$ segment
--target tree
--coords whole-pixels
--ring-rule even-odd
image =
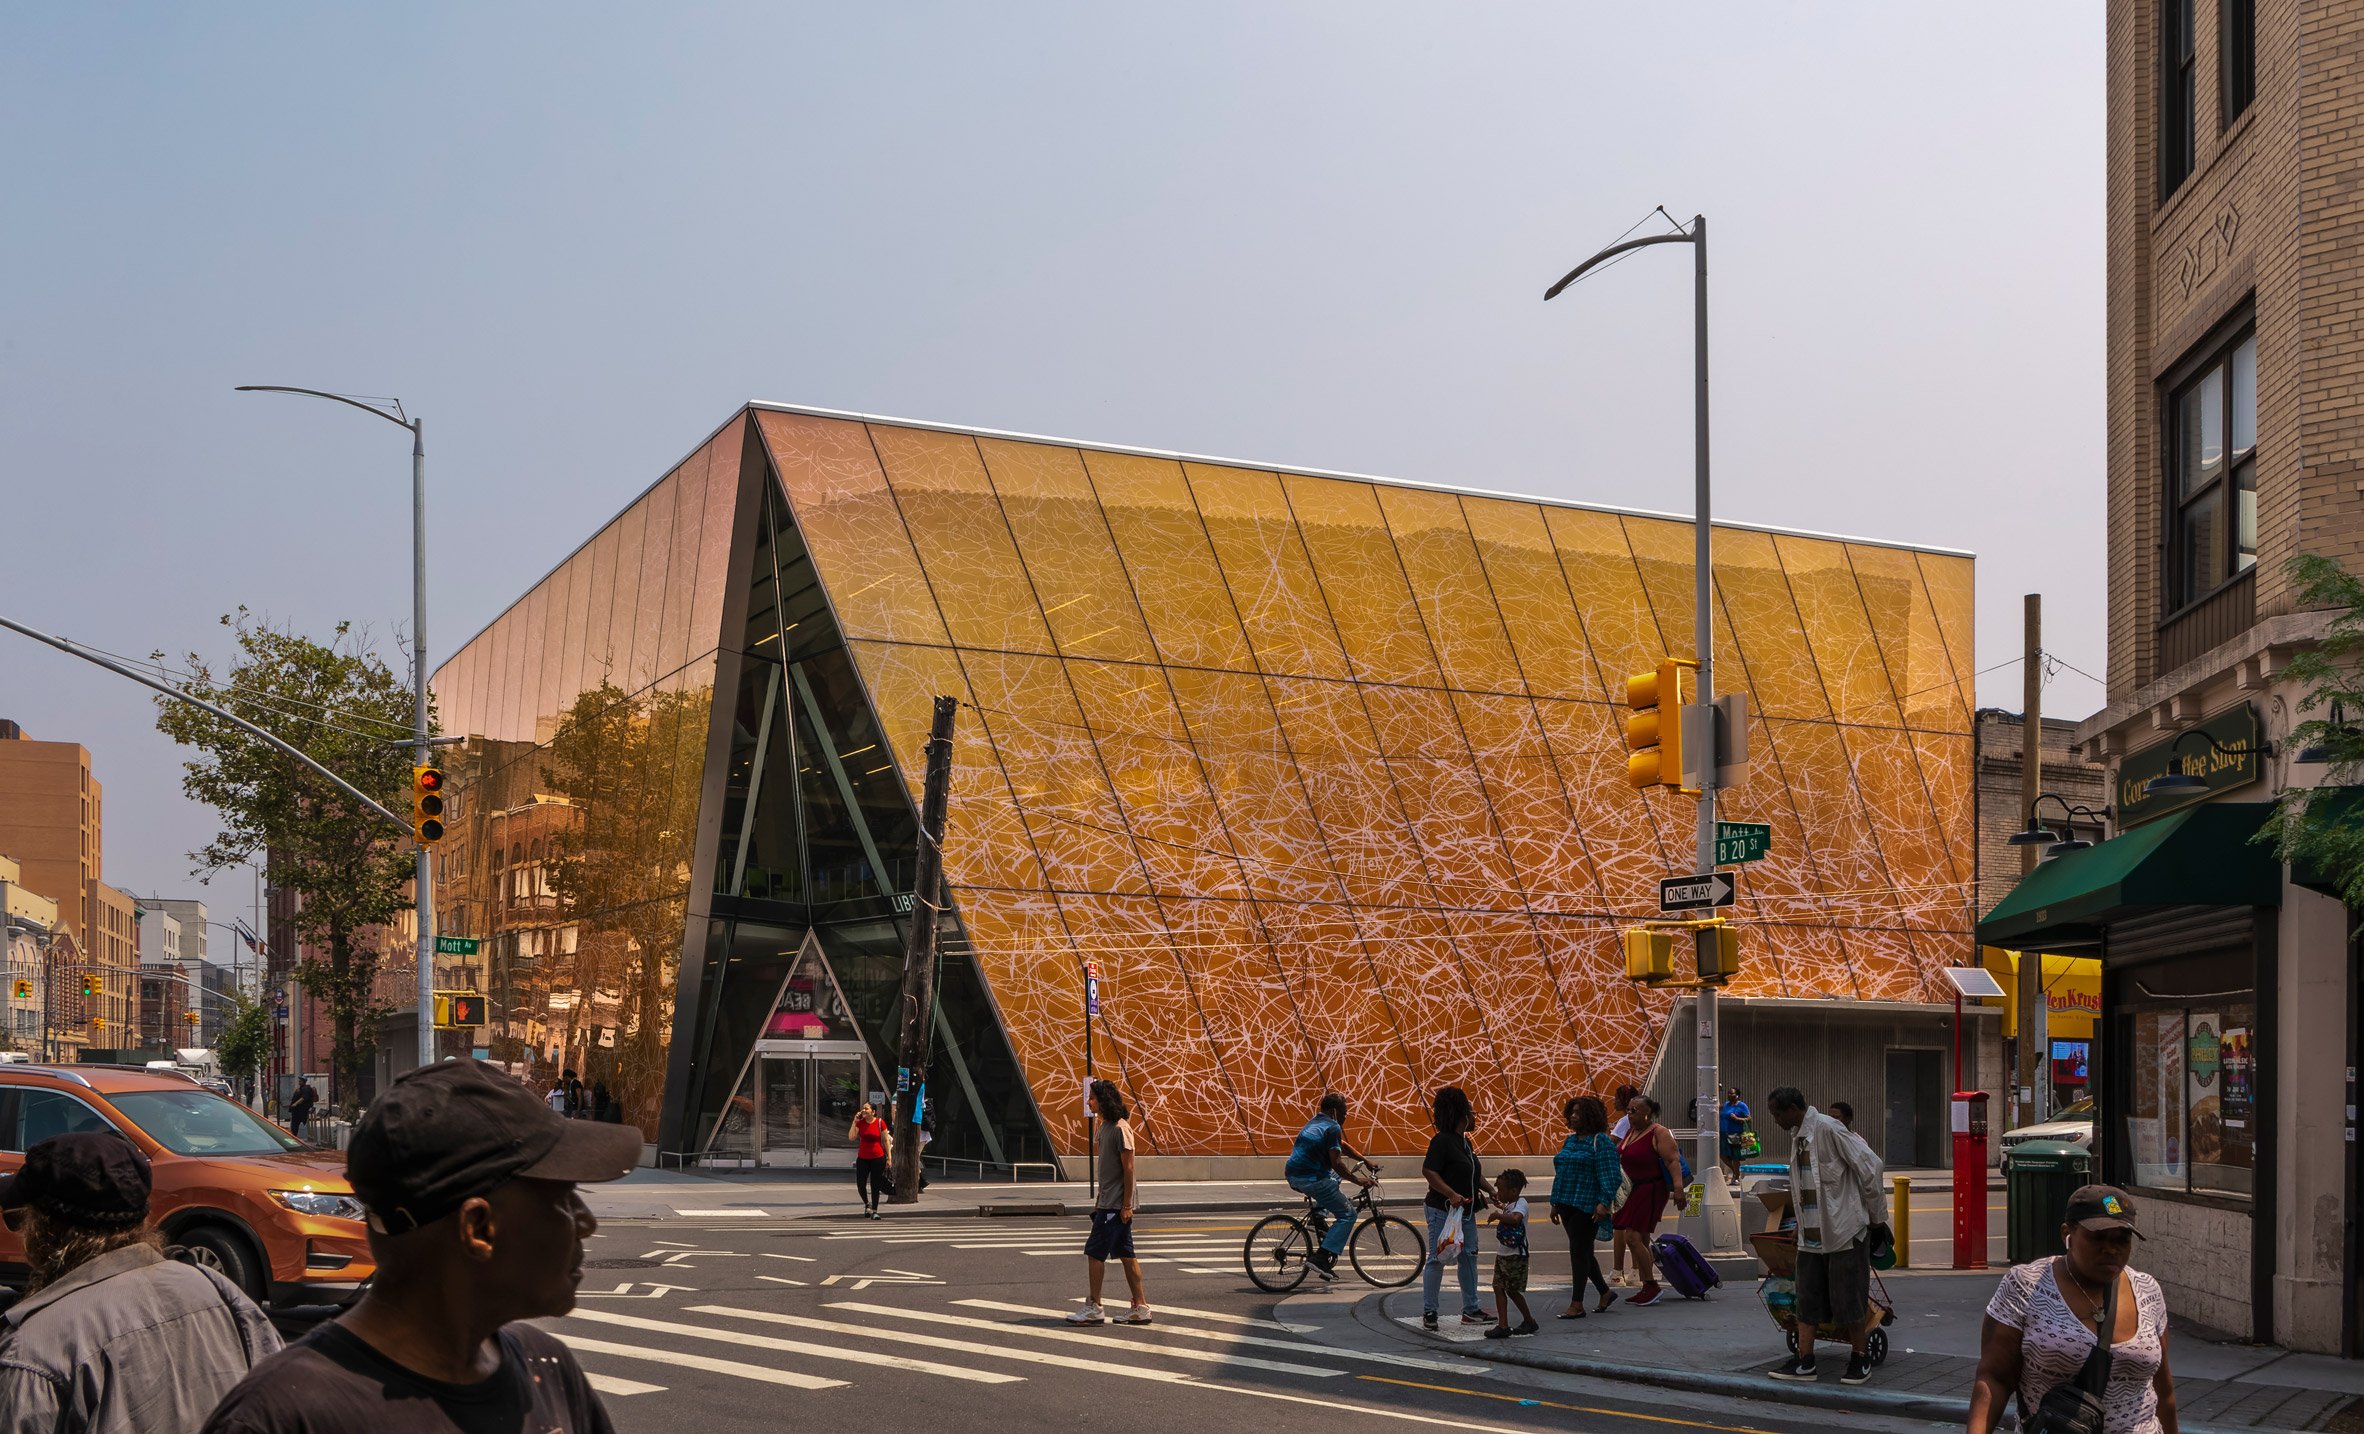
[[[2348,906],[2364,906],[2364,812],[2346,800],[2342,789],[2364,783],[2364,732],[2346,720],[2350,712],[2364,718],[2364,583],[2331,559],[2311,554],[2293,558],[2287,569],[2302,609],[2331,609],[2336,613],[2315,646],[2293,658],[2282,671],[2284,679],[2308,685],[2297,710],[2318,715],[2296,725],[2285,741],[2290,751],[2317,747],[2328,753],[2328,768],[2319,788],[2285,788],[2257,840],[2273,843],[2280,859],[2330,874]]]
[[[215,1046],[215,1057],[223,1077],[241,1092],[251,1092],[270,1053],[272,1034],[269,1010],[261,1002],[236,993],[226,995],[227,1013]]]
[[[402,830],[243,730],[189,704],[159,697],[158,729],[202,756],[185,764],[184,792],[217,811],[222,830],[191,857],[200,876],[268,857],[273,882],[297,897],[296,936],[321,951],[298,964],[297,979],[326,1007],[333,1033],[331,1099],[348,1107],[357,1099],[360,1073],[374,1042],[368,1033],[385,1010],[374,990],[387,926],[412,905],[406,885],[414,870],[413,852]],[[219,681],[202,655],[187,655],[188,690],[269,731],[391,809],[407,805],[413,699],[408,687],[349,623],[339,623],[327,644],[255,619],[244,609],[220,622],[234,631],[239,655]]]

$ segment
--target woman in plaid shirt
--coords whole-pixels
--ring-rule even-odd
[[[1573,1279],[1570,1306],[1558,1318],[1579,1319],[1587,1314],[1582,1299],[1587,1283],[1599,1288],[1597,1311],[1606,1311],[1615,1300],[1597,1259],[1597,1242],[1610,1234],[1609,1220],[1621,1176],[1616,1141],[1606,1133],[1606,1109],[1598,1097],[1588,1095],[1571,1098],[1562,1109],[1570,1134],[1554,1157],[1554,1178],[1550,1196],[1552,1222],[1563,1227],[1569,1241]]]

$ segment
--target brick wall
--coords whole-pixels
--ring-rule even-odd
[[[2214,1331],[2241,1334],[2250,1330],[2251,1222],[2247,1213],[2177,1202],[2162,1197],[2136,1195],[2145,1238],[2139,1250],[2138,1266],[2159,1280],[2171,1311],[2180,1319],[2194,1320]]]
[[[1977,910],[1983,915],[2003,899],[2022,876],[2021,848],[2009,845],[2008,837],[2025,826],[2026,816],[2021,800],[2022,714],[1982,708],[1974,716],[1974,735],[1978,811]],[[2073,805],[2099,810],[2109,802],[2109,784],[2105,767],[2079,758],[2070,745],[2076,723],[2065,719],[2044,720],[2040,790],[2059,794]],[[2043,802],[2039,814],[2055,827],[2063,816],[2058,803]],[[2098,841],[2099,830],[2079,833]]]

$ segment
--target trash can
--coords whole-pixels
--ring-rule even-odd
[[[2091,1182],[2092,1155],[2073,1143],[2029,1140],[2012,1148],[2007,1179],[2007,1257],[2014,1265],[2058,1252],[2060,1228],[2070,1195],[2078,1188]]]

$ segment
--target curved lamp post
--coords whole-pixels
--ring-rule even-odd
[[[413,613],[414,765],[431,765],[426,637],[423,420],[406,414],[397,399],[390,409],[327,391],[280,385],[241,385],[235,391],[295,394],[328,400],[356,408],[410,431],[412,438],[413,556]],[[433,996],[433,954],[435,921],[430,849],[424,842],[416,842],[415,853],[417,1052],[418,1065],[430,1065],[437,1059]]]

